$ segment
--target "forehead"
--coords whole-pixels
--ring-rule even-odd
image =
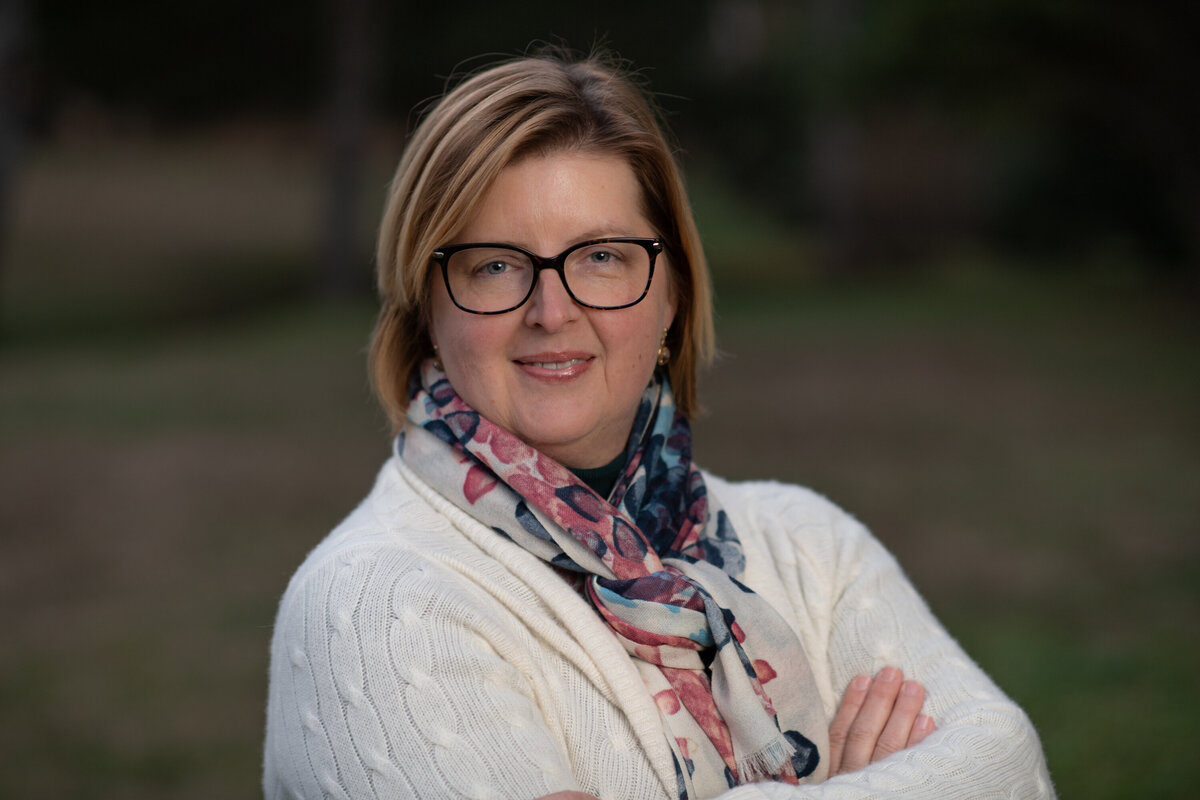
[[[534,246],[564,246],[583,239],[617,235],[654,235],[643,211],[643,192],[627,160],[615,156],[573,152],[561,152],[547,155],[528,156],[507,166],[482,196],[456,237],[456,241],[493,241]]]

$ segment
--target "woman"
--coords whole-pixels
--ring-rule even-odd
[[[705,262],[677,168],[644,94],[618,70],[596,58],[577,63],[548,57],[519,59],[481,72],[451,91],[420,123],[401,161],[382,224],[378,261],[382,306],[370,353],[376,391],[398,431],[395,452],[365,502],[308,556],[283,597],[273,642],[264,781],[267,797],[584,797],[1053,796],[1039,745],[1029,722],[940,628],[888,554],[859,524],[810,491],[776,484],[732,484],[698,470],[691,462],[688,419],[696,409],[696,369],[712,352],[711,310]]]

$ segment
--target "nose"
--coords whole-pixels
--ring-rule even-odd
[[[568,293],[560,275],[553,269],[540,269],[532,295],[525,305],[525,323],[533,327],[541,327],[549,331],[557,330],[580,314],[581,310]]]

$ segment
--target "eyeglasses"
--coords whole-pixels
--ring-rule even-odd
[[[519,308],[532,296],[540,273],[544,268],[556,271],[573,301],[586,308],[612,310],[633,306],[642,300],[649,290],[656,258],[663,250],[661,242],[654,238],[611,237],[585,241],[573,245],[555,257],[542,257],[514,245],[487,243],[470,243],[437,248],[431,257],[440,267],[449,296],[458,308],[473,314],[500,314]]]

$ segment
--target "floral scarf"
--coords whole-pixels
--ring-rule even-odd
[[[826,721],[803,647],[789,626],[767,602],[737,581],[746,566],[740,543],[727,515],[707,493],[702,473],[691,462],[691,435],[687,419],[677,413],[666,377],[657,374],[643,394],[626,452],[627,465],[606,502],[568,469],[475,412],[457,394],[431,360],[422,364],[420,384],[415,383],[407,414],[410,424],[397,440],[397,451],[409,466],[464,511],[551,564],[582,576],[582,591],[627,650],[659,706],[675,758],[680,797],[706,797],[741,783],[770,779],[792,783],[823,778],[826,770],[819,753],[827,744]]]

